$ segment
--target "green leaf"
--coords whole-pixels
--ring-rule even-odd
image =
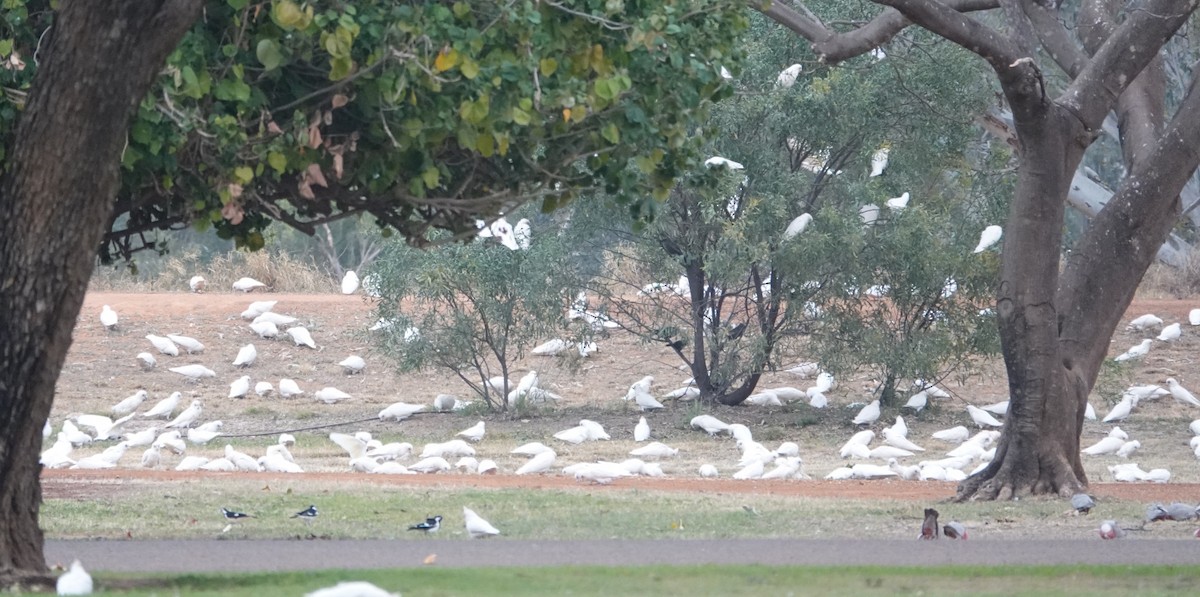
[[[331,65],[329,79],[334,81],[343,79],[349,76],[353,69],[354,63],[349,57],[339,57],[331,59],[330,63]]]
[[[8,56],[12,51],[14,43],[12,39],[5,39],[0,41],[0,56]]]
[[[258,60],[268,71],[276,69],[282,64],[283,56],[278,43],[271,39],[264,39],[258,42],[256,49],[256,55]]]
[[[254,176],[253,170],[248,166],[240,166],[234,169],[234,177],[237,182],[244,185],[249,183],[253,180]]]
[[[437,188],[440,180],[440,172],[437,167],[432,167],[432,166],[422,171],[421,178],[426,188],[431,189]]]
[[[249,4],[249,0],[227,0],[228,5],[232,8],[236,10],[243,10]]]
[[[490,158],[495,154],[495,139],[492,135],[484,133],[479,136],[476,141],[476,148],[482,156]]]
[[[294,2],[290,0],[278,0],[272,5],[271,16],[272,20],[283,29],[288,30],[305,29],[311,22],[313,9],[309,6],[307,13],[303,10]]]
[[[547,77],[552,75],[558,69],[558,62],[553,58],[544,58],[539,61],[539,70],[541,75]]]
[[[268,152],[268,164],[281,175],[285,170],[287,165],[287,159],[282,153],[274,151]]]
[[[479,73],[479,64],[469,58],[464,58],[462,63],[460,66],[460,71],[466,79],[473,80]]]
[[[470,6],[467,2],[463,2],[455,2],[452,6],[452,11],[457,18],[461,19],[467,16],[472,11]]]
[[[531,120],[529,113],[518,107],[514,107],[512,110],[512,121],[517,124],[523,126],[528,126]]]
[[[603,138],[615,145],[620,143],[620,132],[615,123],[609,123],[600,131]]]

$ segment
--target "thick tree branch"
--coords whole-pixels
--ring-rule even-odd
[[[1147,0],[1144,4],[1129,12],[1123,22],[1113,30],[1099,49],[1094,53],[1092,61],[1084,68],[1057,101],[1078,116],[1086,129],[1096,130],[1121,94],[1154,58],[1163,46],[1196,9],[1198,0]]]
[[[1012,39],[970,17],[964,15],[946,4],[932,0],[873,0],[877,3],[892,7],[904,14],[911,21],[953,42],[985,59],[1003,79],[1012,66],[1024,57]]]
[[[778,2],[764,3],[752,0],[751,5],[766,16],[812,42],[812,49],[822,63],[834,64],[858,56],[882,45],[913,23],[898,11],[891,8],[886,9],[862,26],[846,32],[839,32],[827,28],[805,9],[804,13]],[[957,11],[968,12],[990,10],[999,7],[998,0],[949,0],[946,5]]]
[[[1023,0],[1021,4],[1025,14],[1028,18],[1034,32],[1041,44],[1043,49],[1069,77],[1075,77],[1084,67],[1089,57],[1084,53],[1073,39],[1071,34],[1058,19],[1056,11],[1031,0]]]

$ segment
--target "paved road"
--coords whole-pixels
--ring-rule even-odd
[[[574,541],[468,540],[393,541],[385,540],[205,540],[119,541],[47,540],[45,552],[49,563],[67,563],[78,557],[89,569],[117,572],[210,572],[419,567],[429,555],[436,554],[436,565],[450,567],[590,565],[702,564],[829,565],[892,565],[897,566],[1035,564],[1157,564],[1200,565],[1200,540],[1143,540],[1103,541],[1097,540],[984,540],[923,542],[919,541],[834,539],[810,540],[578,540]]]

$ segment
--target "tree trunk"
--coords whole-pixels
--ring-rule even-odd
[[[0,518],[0,583],[45,571],[43,536],[37,521],[41,502],[39,453],[42,429],[50,411],[58,379],[119,182],[119,162],[131,114],[169,54],[200,11],[199,0],[128,0],[112,3],[65,0],[43,49],[39,69],[9,151],[8,171],[0,182],[0,339]]]

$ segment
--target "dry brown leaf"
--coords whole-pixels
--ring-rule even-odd
[[[242,185],[235,183],[230,183],[227,187],[231,197],[235,199],[240,198],[243,193],[244,189]]]
[[[240,224],[244,218],[244,213],[240,205],[234,202],[231,202],[223,206],[221,211],[223,218],[227,220],[235,226]]]
[[[346,95],[342,94],[335,94],[331,100],[332,109],[336,109],[346,105],[349,101],[349,99]]]
[[[308,146],[311,148],[316,148],[322,145],[322,136],[319,127],[320,122],[317,121],[310,124],[308,131],[309,137],[309,141]]]
[[[423,563],[425,565],[432,565],[436,563],[437,558],[437,554],[430,554],[424,558]]]
[[[315,200],[315,195],[311,188],[311,185],[305,174],[298,183],[298,192],[301,197],[311,200]]]
[[[340,152],[333,156],[333,167],[335,176],[339,181],[343,175],[343,166],[344,162],[343,157]]]
[[[312,163],[307,168],[305,172],[305,177],[313,184],[315,184],[325,188],[328,188],[327,180],[318,163]]]
[[[275,121],[269,121],[267,127],[268,132],[275,134],[283,134],[283,131]]]

